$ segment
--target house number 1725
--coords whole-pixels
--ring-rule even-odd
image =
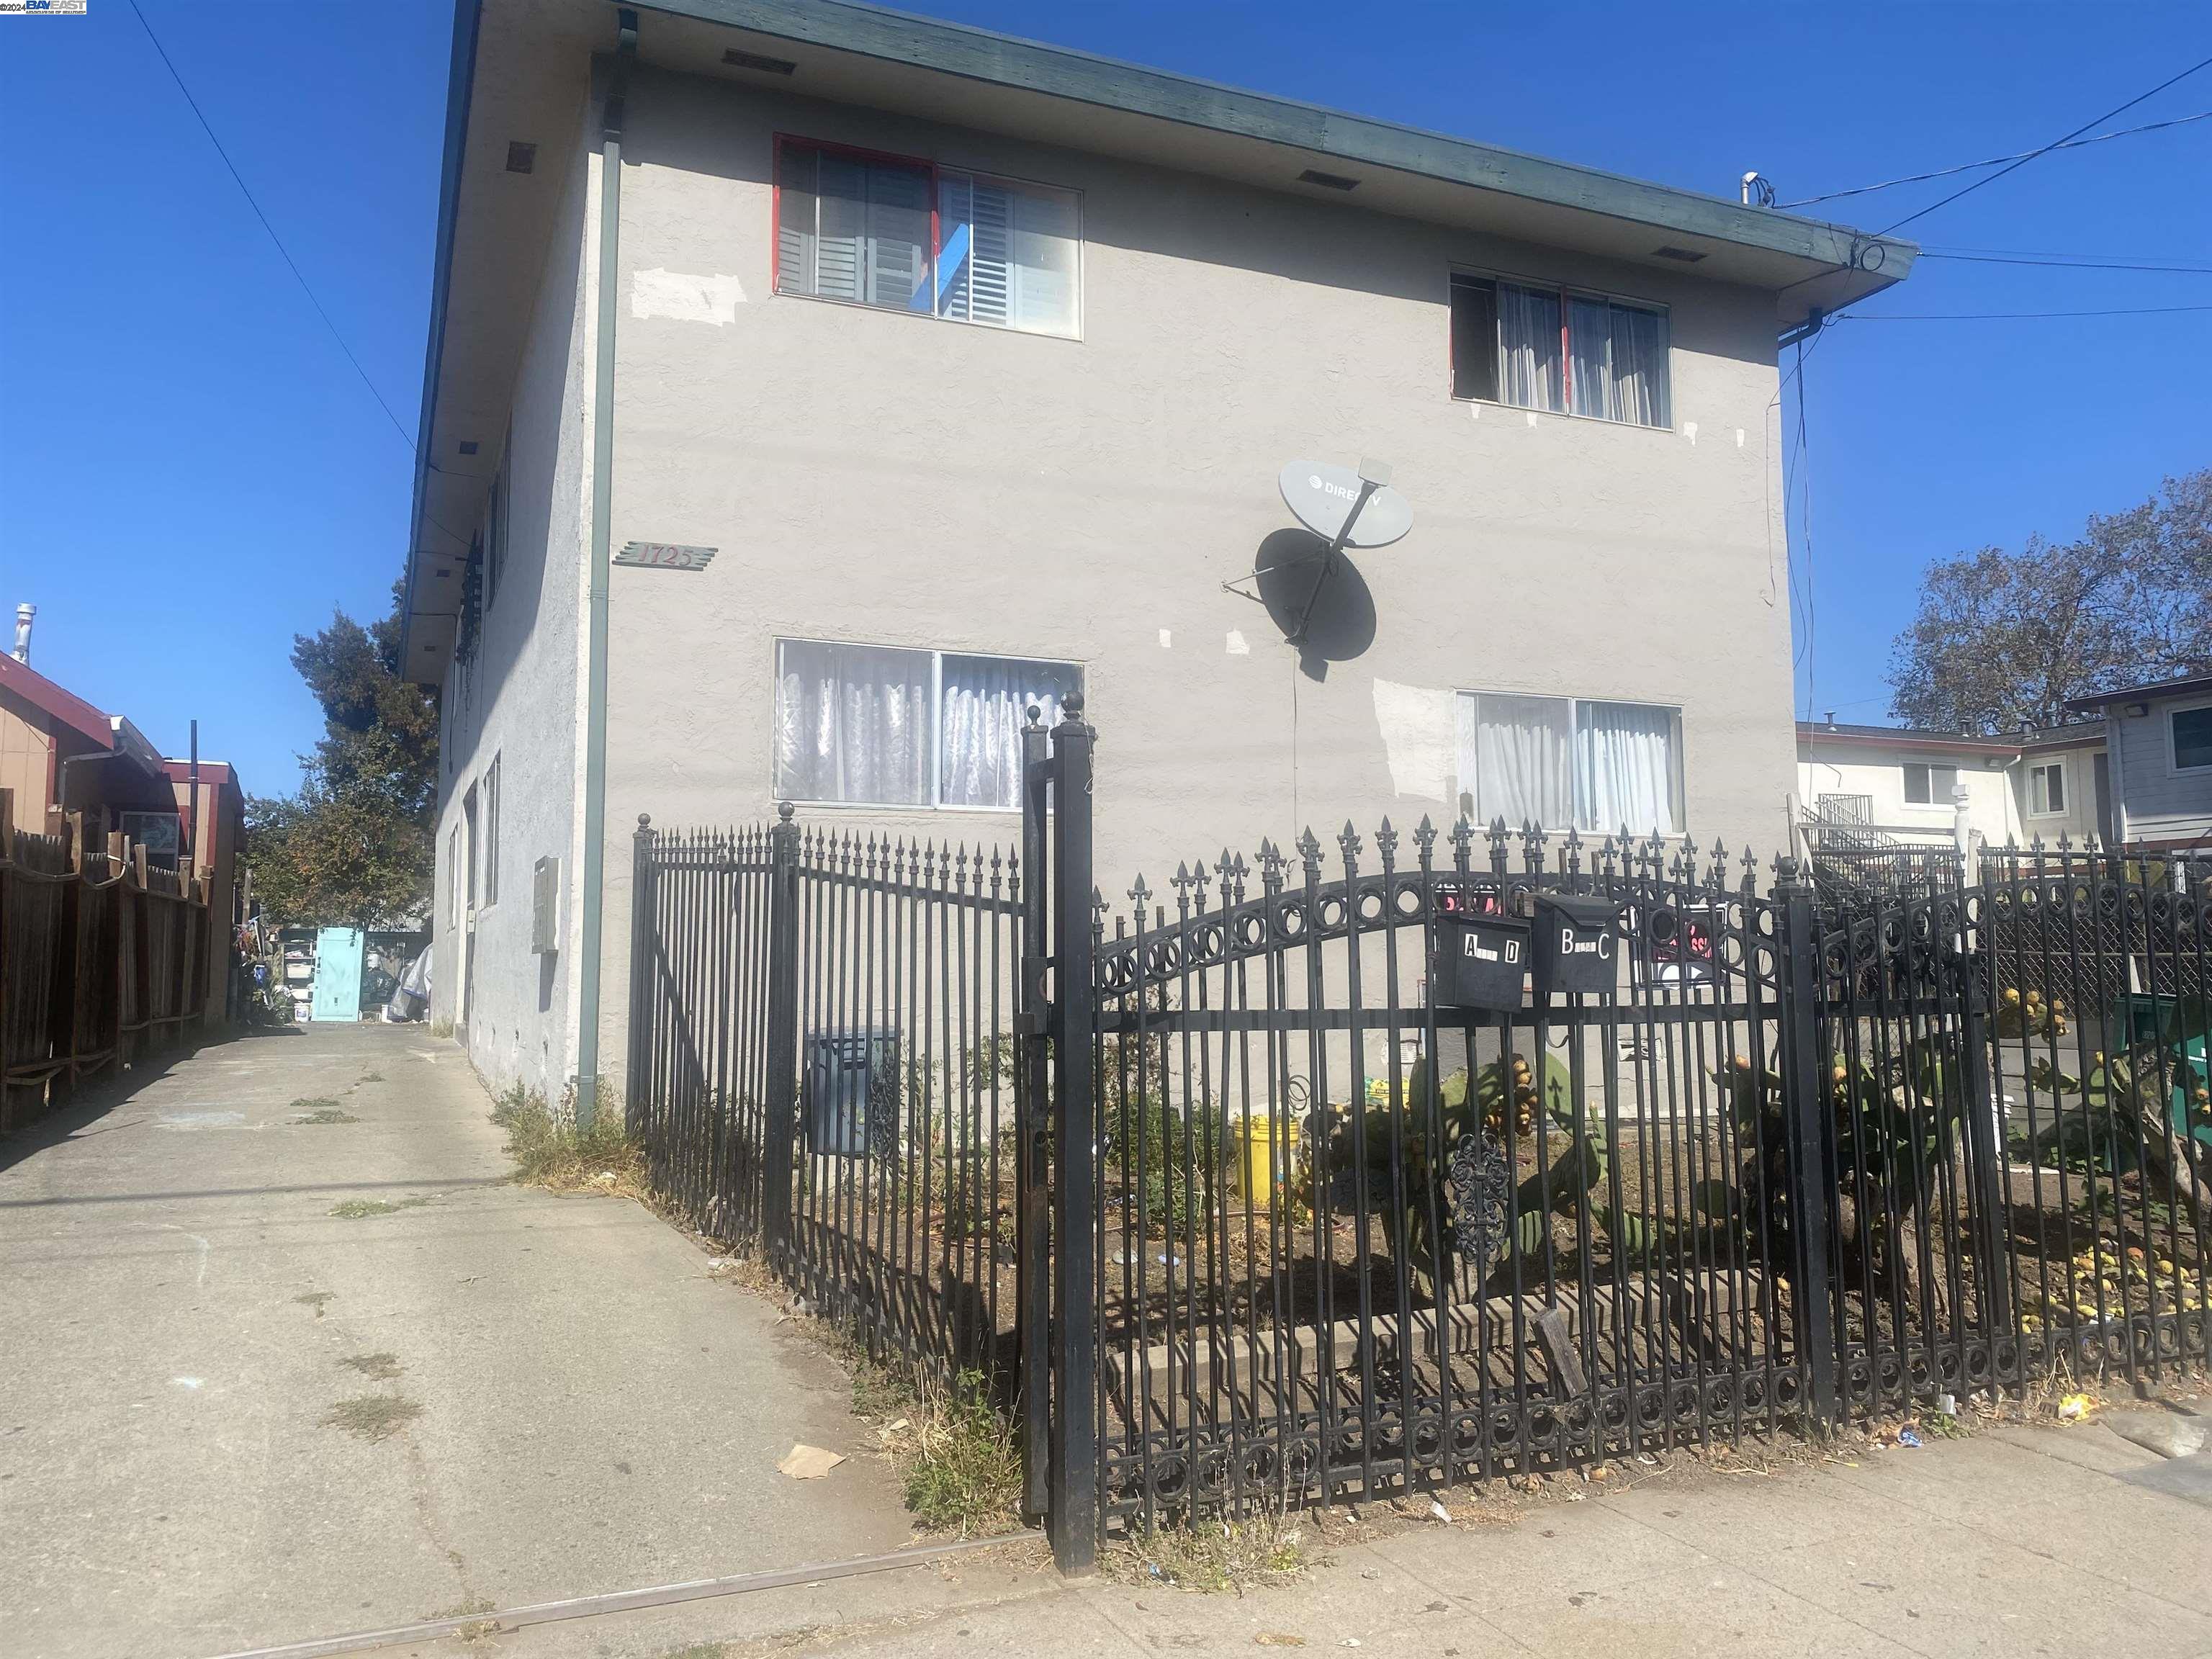
[[[696,571],[704,569],[717,551],[716,548],[634,541],[624,545],[611,562],[615,564],[677,570]]]

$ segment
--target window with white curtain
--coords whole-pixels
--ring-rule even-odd
[[[1079,667],[1061,662],[784,638],[776,642],[775,789],[778,799],[809,802],[1014,810],[1020,805],[1021,733],[1033,703],[1048,727],[1058,721],[1064,700],[1082,684]]]
[[[1609,834],[1626,829],[1638,836],[1676,834],[1681,821],[1680,713],[1674,708],[1629,702],[1511,694],[1468,692],[1457,697],[1459,775],[1480,823],[1502,818],[1516,830],[1526,823]]]
[[[908,311],[1024,331],[1073,337],[1079,332],[1080,232],[1078,197],[1071,191],[938,167],[926,161],[878,156],[784,138],[777,144],[777,292]]]
[[[1450,280],[1451,359],[1454,397],[1659,428],[1671,428],[1668,319],[1665,311],[1606,296],[1455,272]]]

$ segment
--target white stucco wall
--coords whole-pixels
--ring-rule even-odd
[[[1816,737],[1799,741],[1798,787],[1802,801],[1809,810],[1826,793],[1869,797],[1872,823],[1883,828],[1911,830],[1937,838],[1951,834],[1955,808],[1948,796],[1926,805],[1907,803],[1904,797],[1904,767],[1908,763],[1954,767],[1967,788],[1970,826],[1990,842],[2025,838],[2017,794],[2016,765],[2008,762],[1992,768],[1987,753],[1877,747],[1859,741],[1825,740]]]
[[[1681,708],[1688,826],[1702,842],[1780,848],[1794,773],[1787,605],[1771,410],[1777,383],[1771,296],[1104,159],[731,86],[641,70],[628,99],[611,537],[717,546],[705,573],[613,572],[605,1064],[620,1066],[630,833],[641,810],[665,826],[757,818],[770,811],[773,640],[788,634],[1080,661],[1098,744],[1098,874],[1109,895],[1196,854],[1340,826],[1449,816],[1459,790],[1449,736],[1454,689],[1517,690],[1662,702]],[[772,295],[771,137],[779,130],[1045,181],[1083,191],[1083,339],[1038,337]],[[1655,430],[1453,401],[1449,393],[1448,277],[1455,264],[1585,284],[1671,307],[1673,430]],[[1221,586],[1251,571],[1262,538],[1292,522],[1275,489],[1285,460],[1387,458],[1415,513],[1415,531],[1394,548],[1356,556],[1378,616],[1372,648],[1305,679],[1263,608]],[[850,818],[939,837],[1011,841],[1012,816],[868,810]],[[688,281],[699,305],[660,303]]]
[[[577,848],[580,663],[589,514],[591,371],[587,223],[591,171],[580,150],[575,158],[566,176],[553,248],[538,291],[513,398],[508,549],[499,592],[483,616],[480,648],[473,663],[450,668],[444,680],[434,1018],[459,1021],[466,927],[453,924],[451,830],[462,820],[464,795],[498,757],[501,770],[497,902],[477,908],[466,1025],[468,1054],[495,1091],[518,1082],[556,1098],[574,1069],[574,1050],[573,866]],[[547,955],[532,951],[532,878],[538,859],[550,854],[562,860],[563,949]],[[498,465],[500,416],[490,412],[480,439],[489,467]]]
[[[2054,842],[2063,835],[2076,846],[2093,837],[2101,840],[2106,834],[2098,812],[2095,767],[2102,746],[2072,746],[2032,750],[2012,769],[2015,782],[2015,809],[2020,819],[2021,839]],[[2058,765],[2064,774],[2064,811],[2056,813],[2033,812],[2029,774],[2033,768]]]

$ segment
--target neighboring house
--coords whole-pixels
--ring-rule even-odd
[[[2030,732],[2011,740],[1904,728],[1828,722],[1798,723],[1799,794],[1809,823],[1843,832],[1857,830],[1899,842],[1951,842],[1954,836],[1957,785],[1966,785],[1968,827],[1986,845],[2054,843],[2063,835],[2077,844],[2108,836],[2102,822],[2104,728],[2092,724]]]
[[[1110,892],[1199,854],[1342,824],[1474,816],[1780,848],[1791,793],[1790,656],[1776,424],[1778,337],[1905,275],[1914,249],[1786,215],[858,4],[667,0],[635,18],[597,0],[464,0],[459,8],[406,611],[406,672],[443,691],[436,1004],[491,1082],[558,1089],[580,1066],[620,1076],[633,828],[760,820],[788,798],[808,823],[1001,845],[1015,837],[1016,732],[1029,702],[1052,715],[1079,685],[1098,730],[1097,868]],[[1277,489],[1286,462],[1389,462],[1413,526],[1395,545],[1352,556],[1304,653],[1285,642],[1314,566]]]
[[[235,769],[228,763],[204,758],[197,762],[198,786],[193,785],[194,763],[187,759],[168,758],[162,763],[179,812],[185,842],[195,849],[192,869],[207,884],[210,918],[206,1016],[210,1021],[222,1018],[227,1010],[235,924],[246,919],[240,901],[238,860],[243,848],[245,796]]]
[[[88,817],[88,835],[99,845],[114,830],[172,855],[180,844],[179,805],[159,752],[125,717],[108,715],[13,656],[0,656],[0,787],[10,791],[15,828],[26,833],[46,834],[55,830],[51,817],[82,811]]]
[[[2212,674],[2121,688],[2068,703],[2069,711],[2101,718],[2110,770],[2116,837],[2127,844],[2161,849],[2212,847]]]
[[[237,858],[242,842],[244,794],[234,769],[222,761],[165,758],[126,717],[106,714],[29,666],[30,606],[19,610],[15,654],[0,656],[0,789],[7,792],[14,828],[32,834],[65,834],[70,816],[82,815],[87,846],[101,847],[114,832],[147,850],[149,863],[190,871],[209,884],[207,1018],[220,1019],[225,1012],[232,943]]]

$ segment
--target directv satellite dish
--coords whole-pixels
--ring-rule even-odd
[[[1281,469],[1279,485],[1286,505],[1300,521],[1326,542],[1338,547],[1378,548],[1404,538],[1412,526],[1410,503],[1388,484],[1389,468],[1368,460],[1357,471],[1329,463],[1292,461]]]

